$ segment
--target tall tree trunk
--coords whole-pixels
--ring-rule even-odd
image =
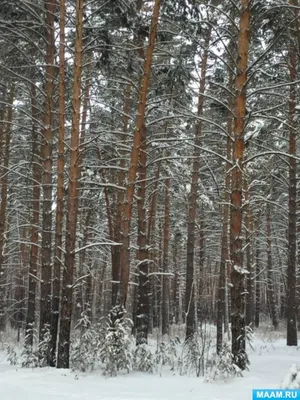
[[[66,239],[65,262],[63,273],[63,278],[61,299],[60,322],[57,365],[58,368],[69,368],[70,348],[70,340],[72,313],[73,279],[74,274],[75,260],[76,231],[78,211],[78,179],[80,175],[80,152],[79,148],[80,138],[80,117],[81,95],[82,66],[83,54],[83,8],[84,0],[76,0],[76,21],[75,44],[74,73],[72,111],[72,125],[70,149],[70,160],[68,190],[68,200],[66,228]]]
[[[216,346],[217,354],[219,354],[222,348],[223,340],[223,322],[225,307],[224,302],[225,304],[225,289],[226,281],[225,276],[226,278],[225,271],[225,265],[227,265],[220,262],[219,280],[218,285],[218,289],[217,310],[217,344]]]
[[[197,289],[198,293],[197,306],[197,318],[201,326],[205,318],[205,285],[206,287],[205,269],[204,265],[205,259],[205,235],[204,231],[205,227],[204,215],[203,204],[202,204],[199,211],[199,260],[198,285]]]
[[[56,219],[55,244],[54,255],[52,298],[52,306],[51,327],[50,331],[51,337],[51,341],[50,366],[56,366],[56,360],[57,338],[58,332],[59,311],[60,295],[60,289],[62,253],[62,245],[64,205],[64,169],[65,163],[64,156],[65,148],[64,144],[65,136],[65,83],[66,76],[65,71],[65,34],[66,12],[66,7],[65,0],[60,0],[60,15],[59,28],[60,32],[59,49],[59,119],[58,142],[57,180]]]
[[[163,239],[163,250],[162,269],[163,273],[162,280],[162,335],[165,335],[169,333],[169,278],[167,275],[169,268],[169,252],[170,230],[170,197],[171,181],[171,177],[167,177],[165,184],[165,201],[164,216]]]
[[[147,156],[146,149],[146,129],[143,125],[142,138],[142,142],[140,152],[138,172],[138,199],[137,203],[138,209],[138,256],[139,280],[137,298],[136,330],[136,345],[147,343],[149,322],[149,290],[148,267],[149,263],[148,256],[147,233],[146,211],[145,206],[147,172],[146,167]]]
[[[148,217],[147,238],[147,244],[149,249],[148,253],[149,255],[149,259],[152,261],[149,266],[151,265],[153,266],[157,265],[157,248],[153,249],[152,246],[156,244],[154,238],[156,231],[156,219],[157,207],[158,187],[160,172],[161,163],[159,162],[155,175],[155,179],[153,191],[150,197],[150,204]],[[150,309],[151,317],[151,326],[155,327],[159,326],[159,314],[157,306],[157,295],[158,287],[156,279],[152,277],[150,280],[150,284],[151,288],[150,292],[152,293],[149,297],[149,301],[151,305]]]
[[[174,272],[174,276],[173,297],[171,306],[173,311],[172,313],[174,322],[175,324],[179,324],[179,320],[181,323],[181,317],[179,312],[180,308],[180,296],[181,284],[180,286],[181,280],[181,245],[182,235],[179,229],[178,231],[175,232],[173,255]]]
[[[260,249],[259,240],[260,226],[258,221],[258,226],[257,230],[258,232],[256,236],[256,242],[255,246],[256,248],[255,257],[256,265],[256,269],[255,296],[255,316],[254,320],[255,326],[257,329],[259,327],[260,317],[260,303],[261,299],[260,288],[260,274],[261,270],[260,265]]]
[[[244,371],[246,364],[245,341],[245,295],[243,265],[242,232],[242,210],[243,202],[242,198],[243,186],[243,168],[244,146],[244,134],[246,111],[246,91],[249,44],[250,16],[250,0],[241,0],[241,8],[238,43],[238,51],[237,74],[235,83],[236,89],[234,126],[233,160],[232,177],[231,208],[231,222],[230,226],[231,242],[231,260],[232,264],[231,281],[232,286],[231,295],[231,320],[232,342],[232,352],[236,365]]]
[[[23,332],[25,318],[26,306],[26,293],[25,295],[26,288],[25,279],[25,275],[27,271],[27,266],[29,263],[29,256],[28,247],[26,244],[28,237],[27,233],[29,228],[25,227],[22,231],[21,237],[22,243],[20,243],[20,264],[17,273],[16,284],[14,292],[14,297],[16,302],[15,309],[17,333],[17,341],[20,342],[21,332]]]
[[[111,252],[112,250],[112,306],[115,306],[117,304],[120,277],[121,249],[119,246],[113,246]],[[117,206],[113,240],[119,243],[121,242],[122,222],[122,209],[124,201],[124,190],[119,190],[117,197]],[[130,103],[131,99],[132,85],[128,83],[125,88],[124,102],[123,111],[124,116],[123,121],[123,133],[122,131],[124,146],[127,138],[126,134],[128,133],[129,123]],[[125,185],[126,172],[125,174],[126,162],[126,156],[127,152],[121,149],[121,154],[120,169],[118,175],[118,183],[121,188]]]
[[[228,270],[230,267],[229,258],[230,254],[230,246],[228,234],[230,213],[229,214],[231,176],[230,175],[230,161],[226,162],[225,181],[225,187],[224,204],[222,208],[222,226],[221,249],[221,256],[219,278],[219,289],[217,307],[217,352],[219,353],[221,349],[223,341],[223,321],[224,323],[224,332],[229,332],[228,297]],[[227,137],[226,152],[227,160],[231,160],[232,156],[232,116],[230,111],[227,124]],[[230,96],[229,102],[232,106],[232,96]],[[232,82],[232,72],[228,81]]]
[[[252,230],[252,215],[250,206],[249,185],[250,176],[245,176],[244,181],[244,191],[245,205],[244,210],[245,214],[245,225],[246,259],[246,271],[247,269],[246,282],[247,286],[246,287],[247,294],[246,309],[245,321],[247,326],[252,326],[254,319],[254,276],[252,254],[252,242],[251,237],[253,233]]]
[[[5,239],[6,217],[7,202],[8,190],[8,174],[10,151],[10,147],[12,127],[13,110],[14,92],[14,87],[11,87],[9,97],[9,103],[7,111],[7,122],[6,126],[4,125],[2,134],[4,139],[3,142],[3,164],[1,180],[1,192],[0,215],[0,332],[5,330],[5,326],[6,308],[5,293],[6,279],[6,275],[4,271],[4,249],[6,238]]]
[[[267,263],[267,295],[271,313],[272,323],[276,331],[278,326],[278,322],[276,306],[274,288],[273,276],[272,263],[272,259],[271,236],[271,215],[270,204],[271,203],[267,202],[266,209],[266,241]]]
[[[33,346],[33,330],[35,322],[36,298],[37,272],[38,268],[39,244],[38,246],[39,238],[39,228],[40,202],[40,183],[41,173],[39,165],[40,165],[40,148],[38,138],[38,130],[37,126],[38,116],[38,110],[36,102],[36,89],[35,84],[31,83],[31,103],[32,125],[32,176],[33,182],[32,205],[31,227],[30,240],[29,278],[28,281],[28,299],[26,323],[26,339],[25,341],[26,345]]]
[[[186,340],[192,336],[195,330],[195,291],[194,260],[195,238],[195,226],[197,206],[198,185],[200,162],[200,148],[199,148],[201,139],[202,123],[200,118],[196,122],[195,126],[194,153],[194,158],[192,170],[192,176],[191,189],[188,202],[188,221],[187,244],[186,284],[186,297],[185,301],[186,315]],[[210,27],[209,29],[204,46],[204,51],[202,56],[201,71],[198,99],[198,105],[197,116],[201,117],[203,115],[204,93],[205,89],[207,65],[208,51],[211,33]]]
[[[288,256],[287,279],[287,306],[286,310],[287,318],[287,345],[292,346],[297,345],[296,307],[296,187],[297,183],[296,176],[296,159],[292,156],[296,156],[296,108],[296,87],[293,83],[296,79],[296,74],[297,58],[296,49],[291,39],[289,53],[289,69],[291,85],[290,86],[289,111],[289,123],[290,127],[289,138],[289,154],[293,157],[290,157],[289,162],[289,209],[288,218],[289,222],[288,237]],[[298,0],[290,0],[290,5],[297,6]],[[295,11],[296,15],[297,17],[297,11]]]
[[[46,65],[45,76],[45,101],[43,123],[43,138],[41,150],[41,155],[43,164],[42,181],[43,200],[42,203],[42,226],[41,263],[41,286],[40,309],[40,325],[39,340],[42,341],[51,324],[51,301],[52,255],[51,249],[52,233],[52,163],[53,117],[55,77],[55,69],[54,65],[55,51],[54,24],[56,5],[56,0],[45,0],[44,4],[46,15],[46,52],[45,61]],[[48,366],[50,363],[50,346],[46,356]]]
[[[150,30],[149,39],[145,60],[143,77],[140,85],[138,105],[137,116],[130,162],[130,166],[128,174],[128,184],[126,192],[123,213],[124,217],[123,236],[123,240],[121,252],[121,269],[120,273],[121,281],[121,302],[125,307],[127,298],[129,280],[130,266],[130,230],[133,204],[134,192],[140,146],[142,141],[142,131],[144,124],[148,90],[149,90],[150,77],[152,62],[156,39],[161,0],[155,0]]]
[[[228,336],[228,340],[230,340],[230,321],[231,299],[230,293],[231,287],[231,276],[230,247],[230,242],[231,238],[229,234],[231,213],[230,211],[231,191],[232,178],[231,177],[231,168],[232,152],[234,112],[234,73],[235,61],[234,57],[236,47],[232,37],[229,44],[228,65],[228,87],[229,91],[228,98],[228,107],[229,107],[227,119],[227,133],[226,154],[227,160],[225,168],[226,172],[225,179],[225,190],[224,215],[224,220],[225,226],[223,226],[222,235],[222,241],[224,240],[222,248],[221,261],[225,266],[225,277],[225,293],[224,326],[224,331]]]

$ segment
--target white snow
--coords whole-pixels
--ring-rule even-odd
[[[206,383],[203,378],[174,376],[169,372],[164,372],[162,376],[138,373],[125,374],[117,377],[103,377],[100,372],[86,374],[70,372],[69,370],[58,370],[53,368],[31,369],[23,369],[10,366],[6,360],[4,353],[0,353],[0,400],[70,400],[74,399],[87,400],[192,400],[232,400],[251,399],[253,388],[280,388],[285,376],[290,371],[292,364],[295,370],[300,361],[298,348],[285,346],[285,339],[279,339],[272,343],[256,339],[254,343],[254,351],[251,351],[250,358],[251,363],[249,372],[244,372],[244,376],[223,382]]]

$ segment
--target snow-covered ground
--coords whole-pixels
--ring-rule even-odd
[[[250,371],[244,372],[244,376],[223,382],[205,383],[202,378],[174,376],[166,372],[161,376],[137,373],[132,373],[116,377],[103,377],[100,372],[91,374],[74,373],[67,370],[59,370],[51,368],[33,369],[23,369],[10,366],[6,360],[4,353],[0,353],[0,400],[70,400],[74,399],[87,400],[170,400],[187,400],[191,399],[204,400],[251,400],[252,388],[279,388],[281,382],[293,363],[300,364],[300,348],[286,348],[284,339],[277,339],[272,343],[256,339],[254,343],[254,349],[250,355]]]

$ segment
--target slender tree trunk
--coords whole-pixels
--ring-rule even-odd
[[[231,320],[232,342],[232,352],[236,365],[244,371],[246,364],[245,341],[245,295],[243,265],[242,232],[243,180],[244,135],[246,108],[246,94],[247,70],[249,47],[250,11],[250,0],[241,0],[241,8],[239,32],[238,45],[238,59],[237,66],[235,107],[234,130],[233,157],[232,179],[231,208],[231,223],[230,227],[231,239],[231,260],[232,264],[231,281],[232,286],[231,295]]]
[[[161,0],[155,0],[149,36],[149,41],[144,66],[144,73],[140,85],[138,105],[136,124],[130,161],[130,166],[128,174],[128,184],[126,192],[123,213],[124,218],[123,235],[123,242],[121,252],[121,269],[120,273],[121,279],[121,302],[125,307],[127,298],[129,280],[130,264],[130,231],[134,193],[135,184],[140,146],[142,141],[142,131],[144,124],[148,90],[149,90],[150,76],[153,55],[155,46],[160,8]]]
[[[146,129],[144,125],[142,136],[142,143],[140,152],[138,174],[138,199],[137,203],[138,209],[138,255],[139,281],[137,297],[136,334],[136,345],[147,343],[149,322],[149,290],[148,267],[149,263],[148,256],[147,233],[146,211],[145,206],[147,172],[146,167],[147,156],[146,149]]]
[[[288,237],[288,256],[287,279],[287,306],[286,310],[287,318],[287,346],[297,346],[296,307],[296,187],[297,183],[296,174],[296,159],[292,157],[296,155],[296,108],[296,85],[291,83],[290,87],[289,110],[289,123],[290,127],[289,140],[289,154],[292,156],[289,160],[289,214],[288,218],[289,222]],[[291,39],[289,53],[289,63],[290,81],[293,83],[296,79],[296,73],[297,59],[296,50]],[[297,5],[297,0],[290,0],[290,5]]]
[[[157,208],[158,186],[159,179],[160,173],[160,169],[161,165],[159,162],[155,175],[155,179],[153,191],[150,197],[151,198],[150,203],[148,219],[147,240],[149,259],[152,261],[148,267],[157,265],[157,248],[153,249],[152,246],[156,244],[154,238],[156,231],[156,218]],[[158,287],[156,277],[150,279],[150,284],[151,288],[150,292],[153,293],[149,296],[151,319],[151,326],[156,327],[159,325],[159,315],[156,301],[157,297]]]
[[[225,189],[224,204],[222,208],[223,217],[222,222],[221,254],[219,284],[219,289],[217,307],[217,353],[219,353],[221,349],[223,341],[223,321],[224,323],[224,332],[229,332],[228,299],[227,293],[228,291],[228,273],[227,271],[230,267],[229,258],[230,254],[230,246],[228,234],[229,226],[230,220],[229,222],[230,212],[229,214],[231,176],[230,175],[230,161],[226,162],[225,183]],[[228,117],[226,154],[229,161],[232,157],[232,116],[230,112],[230,116]],[[232,76],[230,80],[232,80]]]
[[[65,262],[63,273],[63,278],[61,299],[60,322],[57,368],[69,368],[70,348],[70,340],[72,313],[73,280],[74,274],[75,260],[76,231],[78,211],[78,179],[80,175],[80,167],[79,163],[80,159],[79,145],[80,141],[80,117],[81,95],[82,64],[83,56],[83,8],[84,0],[76,0],[76,22],[75,45],[74,73],[72,110],[72,125],[70,149],[70,160],[68,190],[68,200],[66,228],[66,239]]]
[[[78,165],[79,167],[78,188],[79,193],[83,187],[81,180],[82,175],[81,174],[82,168],[84,164],[84,151],[86,135],[88,115],[90,104],[91,75],[92,63],[92,58],[90,52],[84,57],[83,63],[86,67],[83,96],[82,105],[82,112],[80,124],[80,142],[81,150],[79,154],[79,158]],[[80,247],[84,247],[86,245],[88,236],[88,231],[87,227],[91,216],[90,200],[85,197],[79,199],[79,214],[78,219],[80,222],[78,226],[79,231],[83,237],[82,243],[79,242]],[[80,280],[80,284],[76,287],[75,296],[76,300],[74,309],[75,313],[75,320],[80,319],[82,312],[86,311],[84,296],[84,289],[86,281],[84,280]],[[82,250],[79,254],[79,261],[75,272],[74,273],[74,277],[79,278],[87,274],[84,267],[86,251]],[[105,188],[105,196],[107,192],[107,188]],[[100,149],[97,154],[100,155]],[[91,127],[94,125],[91,122]]]
[[[63,229],[64,201],[64,169],[65,163],[64,156],[65,148],[64,144],[65,136],[65,81],[66,77],[65,70],[65,35],[66,7],[65,0],[60,0],[60,15],[59,28],[60,32],[59,57],[59,120],[58,143],[57,179],[56,219],[55,245],[54,254],[53,280],[52,289],[52,306],[51,327],[50,331],[51,337],[51,341],[50,366],[56,366],[56,360],[57,338],[58,332],[59,311],[60,295],[61,266],[62,260],[62,251],[63,239],[62,241]]]
[[[260,317],[260,304],[261,298],[260,289],[261,291],[260,284],[260,274],[261,270],[260,265],[260,253],[259,238],[260,226],[258,226],[258,232],[256,236],[256,252],[255,256],[256,264],[256,273],[255,294],[255,327],[257,328],[259,327]]]
[[[204,264],[205,260],[205,234],[204,232],[205,226],[203,206],[202,204],[199,211],[199,270],[198,285],[197,289],[198,293],[197,310],[197,318],[201,326],[205,318],[205,287],[206,285],[205,268]]]
[[[194,158],[192,170],[192,176],[191,189],[188,204],[188,221],[187,244],[187,254],[186,277],[186,297],[185,301],[186,315],[186,340],[190,338],[194,333],[195,329],[195,291],[194,260],[195,238],[195,226],[197,207],[198,184],[200,163],[200,148],[199,148],[201,139],[202,125],[200,117],[196,122],[195,127],[194,154]],[[204,52],[202,56],[201,73],[198,98],[198,105],[197,116],[199,117],[203,116],[204,93],[205,89],[207,65],[209,41],[210,43],[211,30],[209,29],[205,42],[204,48]]]
[[[9,97],[9,103],[7,113],[7,122],[6,126],[4,126],[2,134],[4,138],[3,143],[3,157],[4,155],[3,164],[1,182],[1,192],[0,215],[0,332],[4,331],[5,327],[6,309],[5,292],[6,280],[6,275],[4,271],[4,248],[6,237],[5,239],[6,217],[7,202],[8,192],[8,174],[10,151],[10,147],[12,127],[13,109],[14,91],[14,87],[11,87]]]
[[[225,296],[225,283],[226,285],[225,276],[226,276],[224,272],[225,270],[225,265],[220,262],[219,280],[218,285],[218,289],[217,310],[217,345],[216,349],[218,354],[219,354],[222,348],[223,340],[223,321],[225,306],[224,308]]]
[[[175,324],[179,324],[180,317],[179,316],[180,304],[179,306],[180,297],[179,292],[180,294],[181,286],[180,284],[181,280],[181,267],[180,269],[181,263],[181,245],[182,235],[179,229],[175,234],[174,243],[173,255],[174,271],[175,276],[174,279],[173,298],[172,305],[174,322]]]
[[[33,182],[32,205],[31,230],[30,237],[30,251],[28,289],[28,300],[26,324],[26,345],[33,346],[33,330],[35,322],[35,313],[37,276],[39,252],[39,226],[40,204],[40,183],[41,173],[39,165],[40,165],[40,146],[38,140],[37,122],[38,120],[38,110],[36,102],[36,87],[32,82],[31,87],[31,102],[32,124],[32,176]]]
[[[249,185],[248,181],[251,177],[245,176],[244,181],[244,191],[245,205],[244,210],[245,214],[245,222],[246,260],[246,268],[247,272],[246,279],[247,288],[246,315],[246,326],[252,326],[254,319],[254,277],[252,257],[252,242],[251,238],[252,234],[252,215],[250,206]]]
[[[120,286],[119,280],[120,282],[121,248],[118,246],[114,246],[112,249],[112,306],[116,306],[118,297],[118,293]],[[121,242],[122,222],[122,211],[124,200],[124,190],[119,190],[117,197],[117,204],[116,217],[114,231],[114,236],[113,240],[119,243]],[[125,88],[124,102],[123,111],[124,116],[123,121],[123,138],[122,140],[125,148],[126,134],[128,133],[129,123],[130,103],[131,99],[132,85],[128,83]],[[118,175],[118,183],[120,187],[125,186],[126,172],[125,173],[126,163],[126,158],[127,152],[121,149],[121,154],[120,169]]]
[[[267,202],[266,209],[266,241],[267,263],[267,295],[270,307],[271,316],[273,325],[276,330],[278,326],[278,320],[276,306],[274,288],[273,276],[272,263],[272,259],[271,236],[271,215],[270,204],[271,203]]]
[[[55,59],[54,16],[56,5],[56,0],[45,0],[46,22],[46,54],[45,61],[46,65],[45,76],[45,101],[43,123],[44,127],[43,132],[43,140],[41,150],[41,155],[43,164],[42,181],[43,200],[42,203],[42,233],[41,256],[42,260],[41,271],[41,286],[40,309],[40,325],[39,340],[42,341],[46,332],[49,330],[51,322],[51,301],[52,255],[51,249],[52,233],[52,163],[53,118],[54,96],[54,88],[55,70],[54,65]],[[46,356],[48,366],[50,363],[50,346]]]
[[[170,230],[170,197],[171,181],[171,177],[167,177],[165,184],[165,203],[164,216],[163,239],[163,251],[162,268],[163,272],[162,281],[162,335],[165,335],[169,333],[169,278],[167,274],[169,270],[169,252]]]

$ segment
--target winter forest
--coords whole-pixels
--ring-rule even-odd
[[[282,367],[278,372],[280,379],[290,370],[283,386],[300,387],[297,363],[297,332],[300,328],[300,194],[298,180],[300,169],[300,149],[297,140],[300,130],[300,4],[296,0],[0,0],[0,380],[12,382],[30,371],[34,382],[38,370],[54,382],[64,369],[68,379],[96,376],[101,387],[102,374],[126,380],[139,376],[184,376],[201,389],[204,382],[230,379],[240,397],[243,379],[251,387],[256,367],[266,358]],[[116,397],[122,399],[144,399],[141,394]],[[159,397],[148,395],[147,399],[169,399],[167,392]],[[270,373],[263,382],[274,383]]]

